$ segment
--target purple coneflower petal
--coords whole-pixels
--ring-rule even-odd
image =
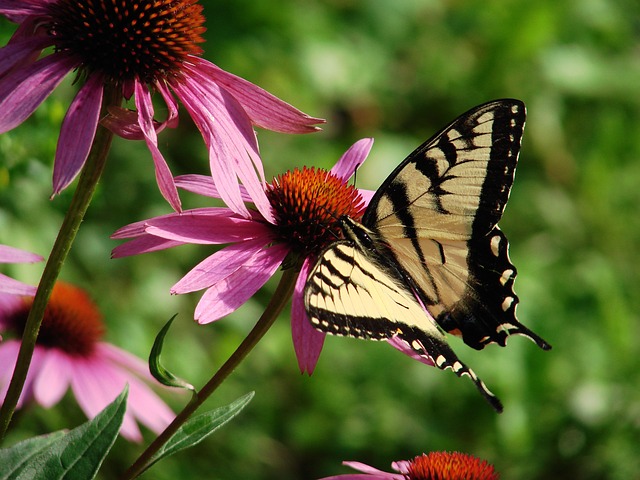
[[[210,167],[213,179],[222,198],[231,209],[243,216],[248,216],[248,211],[240,195],[238,185],[237,176],[232,166],[244,159],[237,160],[234,155],[246,156],[246,151],[243,146],[237,147],[233,142],[238,140],[239,135],[234,127],[230,127],[230,136],[228,144],[225,139],[220,137],[218,130],[223,128],[228,113],[222,109],[218,103],[221,99],[215,98],[204,105],[204,98],[210,94],[203,91],[196,86],[194,82],[187,83],[177,83],[173,88],[200,131],[209,150]],[[221,118],[218,118],[218,111],[222,111]],[[229,151],[230,146],[234,148],[235,152]]]
[[[17,248],[4,245],[0,245],[0,263],[32,263],[42,261],[44,258],[39,255],[26,251]]]
[[[34,112],[37,108],[51,93],[75,65],[75,60],[55,53],[23,68],[12,71],[7,75],[0,79],[0,133],[8,131],[19,125]]]
[[[197,305],[195,312],[195,320],[202,324],[217,320],[236,310],[260,289],[281,265],[289,250],[285,245],[279,244],[262,250],[255,255],[250,263],[244,265],[233,273],[207,290]]]
[[[4,401],[15,366],[20,346],[20,342],[16,340],[6,340],[1,342],[0,343],[0,365],[3,365],[0,369],[0,405]]]
[[[30,296],[35,295],[36,287],[19,281],[0,273],[0,292],[8,294]]]
[[[158,251],[185,244],[183,242],[179,242],[163,239],[158,237],[154,237],[150,235],[146,235],[132,240],[116,247],[112,251],[112,258],[121,258],[134,255]]]
[[[114,377],[120,377],[121,381],[129,384],[130,390],[127,409],[127,413],[134,417],[154,432],[159,433],[168,425],[175,416],[172,410],[142,381],[134,376],[129,372],[134,371],[144,379],[151,380],[147,364],[138,358],[112,345],[105,343],[101,343],[96,346],[96,354],[102,358],[110,360]]]
[[[264,248],[266,241],[262,238],[258,239],[232,244],[207,257],[190,271],[178,282],[171,289],[171,294],[183,294],[207,288],[226,278],[247,263],[250,263],[254,256],[258,254]]]
[[[130,379],[99,358],[78,359],[73,363],[72,388],[77,401],[84,413],[90,418],[94,417],[121,392]],[[120,432],[126,438],[132,441],[138,442],[142,441],[142,436],[128,405]]]
[[[109,343],[103,342],[99,342],[96,347],[98,355],[134,373],[141,378],[147,380],[156,382],[155,381],[149,371],[148,363],[144,361],[132,354]]]
[[[135,102],[138,113],[138,118],[141,129],[148,147],[152,155],[155,167],[157,183],[163,196],[176,211],[181,211],[181,204],[176,187],[174,183],[172,174],[163,156],[158,148],[157,137],[153,122],[153,117],[154,111],[150,93],[146,85],[136,80],[135,85]]]
[[[17,23],[22,22],[27,17],[36,14],[46,14],[46,5],[54,0],[0,0],[0,14],[6,17],[10,20]]]
[[[217,218],[226,217],[237,218],[236,214],[228,209],[223,207],[202,207],[179,213],[171,213],[152,218],[154,220],[186,216],[208,216]],[[142,220],[122,227],[112,234],[110,238],[114,239],[133,238],[146,234],[146,228],[149,224],[149,220]]]
[[[301,268],[296,282],[292,299],[291,314],[291,323],[293,343],[301,373],[305,373],[312,374],[319,358],[325,340],[326,334],[315,329],[312,325],[306,313],[304,304],[303,293],[312,264],[309,258],[306,258]]]
[[[189,192],[213,198],[220,199],[221,197],[211,176],[208,176],[196,174],[187,174],[179,176],[174,179],[177,187],[189,191]],[[241,198],[245,202],[252,203],[253,200],[246,190],[245,186],[239,185]]]
[[[57,146],[53,172],[53,194],[58,194],[70,184],[78,174],[86,161],[94,139],[99,118],[103,94],[103,78],[99,75],[94,75],[89,77],[72,102],[63,121]]]
[[[386,340],[388,343],[395,348],[406,355],[420,362],[430,366],[434,366],[435,364],[433,360],[430,356],[426,355],[420,355],[406,343],[406,341],[400,339],[396,336],[393,337]]]
[[[272,221],[271,207],[264,192],[264,174],[258,150],[256,138],[249,117],[236,99],[223,89],[209,81],[198,72],[192,70],[193,79],[189,83],[175,85],[174,89],[191,115],[202,134],[209,148],[210,166],[215,184],[223,200],[235,211],[244,216],[249,215],[238,188],[237,177],[242,182],[256,207],[268,221]]]
[[[254,124],[263,128],[284,133],[308,133],[320,130],[315,124],[324,123],[324,119],[310,117],[297,109],[248,81],[221,69],[208,61],[199,58],[193,60],[198,68],[204,71],[218,83],[231,93],[238,100],[249,115]]]
[[[331,170],[332,173],[346,182],[353,175],[357,168],[364,163],[373,145],[373,138],[364,138],[354,143],[341,157]]]
[[[4,75],[17,64],[25,65],[25,59],[32,55],[35,52],[39,52],[50,43],[49,39],[42,37],[28,37],[16,40],[9,43],[4,47],[0,49],[0,78]]]
[[[125,139],[132,140],[144,140],[145,136],[140,126],[138,118],[138,112],[117,106],[109,106],[108,109],[109,114],[101,120],[101,124],[116,134]],[[178,126],[178,106],[177,102],[163,83],[158,82],[154,84],[163,97],[168,109],[168,115],[165,121],[159,122],[154,119],[153,124],[156,134],[159,133],[167,127],[174,128]]]
[[[42,363],[37,377],[34,381],[34,387],[33,391],[35,400],[45,408],[49,408],[58,402],[69,388],[71,380],[71,371],[70,361],[65,353],[55,349],[49,349],[44,353]]]
[[[266,224],[241,217],[231,217],[224,215],[193,215],[191,211],[187,211],[182,214],[168,217],[147,220],[146,232],[166,239],[189,243],[204,244],[217,244],[235,242],[257,238],[270,238],[271,231]]]

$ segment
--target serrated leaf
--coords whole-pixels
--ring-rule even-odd
[[[25,441],[7,449],[10,457],[19,456],[25,460],[14,464],[15,468],[5,473],[5,465],[0,463],[4,480],[37,480],[78,479],[89,480],[94,478],[99,468],[114,442],[121,426],[126,408],[126,401],[128,390],[128,385],[117,398],[93,419],[66,433],[56,432],[54,438],[46,443],[39,443],[42,437],[38,437],[35,442]],[[42,446],[34,453],[34,444]]]
[[[169,440],[162,449],[157,452],[146,467],[145,470],[161,459],[199,443],[219,428],[231,420],[243,410],[249,402],[253,399],[255,392],[250,392],[228,405],[209,411],[192,418],[181,427]]]
[[[149,369],[154,378],[165,386],[181,388],[196,392],[195,387],[184,380],[176,376],[165,368],[160,362],[160,358],[164,340],[174,319],[176,318],[177,314],[175,314],[164,326],[160,331],[156,337],[149,356]]]

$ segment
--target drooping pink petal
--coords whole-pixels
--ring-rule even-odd
[[[171,288],[171,294],[183,294],[208,288],[232,274],[244,265],[251,263],[252,259],[263,249],[266,243],[265,239],[260,238],[258,239],[232,244],[222,249],[206,258],[196,266]]]
[[[154,393],[148,385],[124,371],[120,371],[120,375],[129,385],[129,397],[127,403],[127,413],[133,422],[138,421],[158,435],[174,418],[176,414]],[[120,432],[124,435],[129,433],[123,428]]]
[[[30,296],[35,295],[36,287],[19,281],[0,273],[0,292],[8,294]]]
[[[286,245],[278,244],[264,249],[253,256],[252,263],[242,267],[207,290],[196,307],[194,318],[201,324],[208,323],[217,320],[234,311],[247,301],[257,290],[263,286],[279,267],[288,252]]]
[[[149,372],[147,364],[138,358],[112,345],[105,343],[99,343],[96,347],[96,354],[106,360],[108,359],[114,375],[120,377],[129,385],[130,389],[126,412],[156,433],[160,433],[171,421],[175,416],[171,409],[158,397],[148,385],[132,374],[134,372],[143,379],[148,380],[155,383]]]
[[[138,377],[155,383],[156,381],[150,373],[148,363],[142,360],[136,356],[109,343],[105,342],[99,342],[96,346],[97,354],[109,362],[117,365],[136,374]]]
[[[187,108],[201,132],[209,148],[210,165],[213,179],[222,198],[233,210],[244,216],[248,215],[246,207],[242,201],[236,177],[242,182],[256,207],[267,221],[273,222],[273,214],[264,190],[264,173],[258,149],[256,138],[249,119],[237,100],[223,89],[207,81],[207,77],[192,69],[191,74],[203,83],[192,81],[187,84],[177,84],[172,87]]]
[[[366,159],[373,145],[373,138],[363,138],[354,143],[341,157],[331,170],[333,174],[345,181],[347,181],[364,162]]]
[[[138,113],[138,120],[154,162],[157,182],[160,190],[163,196],[176,211],[181,211],[181,203],[173,179],[171,172],[163,156],[158,148],[157,137],[153,122],[153,117],[154,111],[150,93],[146,85],[143,82],[135,81],[135,102]]]
[[[177,101],[170,91],[166,83],[164,82],[156,82],[155,85],[157,89],[160,93],[164,100],[168,110],[167,118],[161,125],[161,129],[165,129],[165,126],[169,128],[175,128],[178,126],[179,118],[179,106]]]
[[[259,238],[265,239],[270,238],[271,230],[267,224],[237,216],[233,217],[218,215],[191,215],[189,210],[180,215],[169,217],[149,219],[147,223],[146,232],[166,239],[189,243],[206,244],[219,244]]]
[[[76,400],[88,418],[93,418],[120,394],[128,380],[97,356],[90,359],[79,358],[72,364],[74,371],[72,377],[72,387]],[[131,441],[138,442],[142,441],[142,435],[132,415],[127,411],[120,431],[123,436]]]
[[[13,327],[13,321],[11,318],[13,314],[24,306],[25,299],[18,294],[5,293],[0,290],[0,332],[5,329]],[[1,361],[0,365],[4,365]]]
[[[13,374],[20,346],[20,342],[17,340],[10,339],[0,342],[0,364],[3,368],[0,368],[0,405],[4,402],[10,381]]]
[[[56,151],[53,173],[53,194],[58,194],[70,184],[81,170],[87,158],[94,139],[101,108],[103,93],[103,80],[101,75],[91,75],[87,80],[72,102],[63,121]]]
[[[253,123],[263,128],[285,133],[308,133],[321,130],[314,124],[325,123],[324,119],[311,117],[250,82],[223,70],[204,59],[198,58],[193,62],[217,83],[222,86],[236,98],[247,112]]]
[[[311,375],[315,368],[323,346],[326,334],[315,329],[312,325],[307,315],[304,305],[303,293],[312,264],[309,258],[306,258],[302,266],[297,279],[292,300],[291,313],[291,324],[293,343],[301,373],[307,373]]]
[[[248,217],[249,213],[240,195],[236,173],[233,167],[237,161],[231,159],[234,153],[229,149],[233,148],[242,155],[246,156],[243,147],[238,148],[219,140],[219,136],[214,135],[213,129],[222,128],[227,115],[223,115],[218,120],[216,111],[208,109],[203,103],[202,98],[208,94],[198,90],[194,84],[176,83],[173,88],[200,131],[208,148],[211,172],[216,187],[221,197],[229,207],[240,215]],[[232,127],[232,141],[239,136]],[[210,102],[215,106],[215,102]]]
[[[138,119],[138,114],[136,111],[117,106],[109,106],[107,116],[101,120],[100,124],[117,135],[125,139],[132,140],[144,140],[145,136],[140,126]],[[159,133],[167,127],[174,128],[178,126],[178,106],[177,102],[163,83],[157,83],[156,87],[160,92],[166,103],[168,110],[167,118],[163,122],[159,122],[154,119],[153,125],[157,135]]]
[[[72,370],[69,364],[69,360],[66,354],[56,349],[48,349],[44,354],[38,377],[34,382],[34,397],[37,403],[48,409],[58,402],[69,388],[70,384]]]
[[[221,197],[212,177],[198,174],[187,174],[185,175],[178,176],[174,179],[177,187],[199,195],[207,196],[213,198],[220,199]],[[247,192],[245,186],[239,185],[242,202],[252,203],[254,201]]]
[[[24,68],[12,70],[9,74],[0,79],[0,133],[8,131],[16,127],[29,117],[36,109],[50,94],[76,64],[75,60],[60,54],[54,53],[28,65]]]

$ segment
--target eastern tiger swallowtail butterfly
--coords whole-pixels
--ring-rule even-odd
[[[346,216],[337,219],[344,237],[332,243],[320,255],[309,275],[304,294],[305,308],[314,327],[330,334],[377,340],[397,337],[418,354],[429,358],[441,369],[449,368],[460,377],[469,376],[482,394],[499,413],[503,406],[472,370],[459,360],[446,341],[445,332],[460,336],[467,345],[479,350],[491,342],[504,346],[509,335],[525,335],[546,351],[551,346],[516,319],[517,296],[512,289],[517,270],[508,257],[508,240],[497,225],[507,202],[513,182],[527,110],[521,100],[503,99],[480,105],[463,114],[409,155],[391,174],[377,191],[366,209],[361,224]]]

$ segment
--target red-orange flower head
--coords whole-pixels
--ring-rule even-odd
[[[329,243],[342,235],[337,220],[345,214],[359,222],[364,210],[364,202],[357,189],[332,173],[322,169],[303,167],[302,171],[297,168],[276,177],[268,187],[266,193],[274,212],[277,234],[281,241],[290,245],[293,252],[302,256],[316,254]]]
[[[56,282],[46,309],[38,338],[37,344],[51,348],[57,348],[71,355],[86,356],[91,354],[96,344],[105,332],[101,314],[97,307],[83,290],[63,282]],[[33,301],[32,297],[25,297],[24,306],[13,313],[8,323],[17,335],[22,335]]]
[[[55,41],[55,50],[77,57],[81,66],[87,73],[100,72],[110,81],[123,84],[136,78],[143,82],[152,83],[157,79],[179,74],[181,65],[187,55],[199,55],[203,51],[197,44],[204,41],[201,35],[205,31],[202,7],[194,0],[60,0],[49,3],[51,22],[46,26]]]
[[[478,458],[467,454],[455,452],[433,452],[419,456],[409,462],[408,472],[405,474],[408,480],[498,480],[499,476],[495,471],[493,466]]]

